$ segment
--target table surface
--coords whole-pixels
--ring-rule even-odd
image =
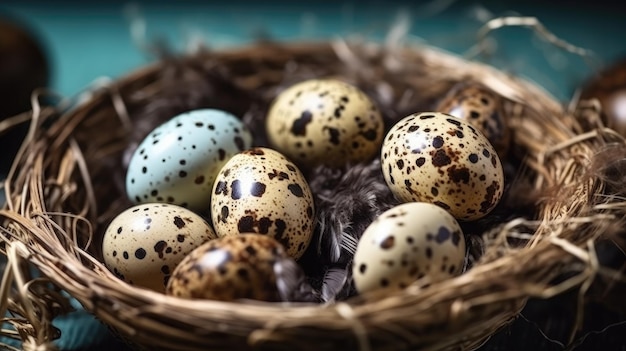
[[[131,22],[135,31],[141,31],[143,24],[147,40],[163,39],[178,52],[183,52],[201,41],[213,48],[222,48],[249,43],[262,34],[281,40],[326,39],[361,34],[373,39],[384,39],[392,23],[407,17],[410,24],[408,41],[437,46],[461,55],[468,52],[476,43],[476,32],[487,20],[504,15],[535,16],[555,35],[573,44],[593,51],[598,62],[608,62],[626,55],[626,22],[609,1],[597,1],[580,6],[570,6],[567,1],[554,1],[549,4],[541,4],[537,1],[456,1],[452,0],[422,1],[319,1],[314,4],[282,1],[189,1],[172,3],[165,1],[135,1],[132,5],[120,0],[98,1],[85,5],[77,1],[18,1],[4,0],[0,5],[0,15],[20,20],[36,33],[47,50],[52,66],[52,88],[64,96],[74,96],[104,77],[115,79],[155,60],[153,56],[139,49],[131,34]],[[493,58],[484,60],[513,73],[532,79],[563,101],[569,100],[576,88],[593,70],[579,57],[546,43],[530,28],[511,27],[498,30],[489,36],[499,44]],[[561,349],[558,341],[567,309],[575,305],[562,300],[533,302],[525,312],[529,317],[541,320],[544,324],[522,318],[492,339],[483,350],[541,349],[556,350]],[[57,325],[65,331],[59,344],[63,350],[70,350],[120,347],[90,315],[78,313],[58,320]],[[612,349],[625,348],[622,336],[626,329],[618,326],[603,334],[592,334],[582,345],[611,345]],[[545,338],[539,326],[549,324],[549,312],[562,316],[554,320],[551,338]],[[93,334],[85,334],[85,328],[92,328]],[[597,329],[609,325],[599,323]]]

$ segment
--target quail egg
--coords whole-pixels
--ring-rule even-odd
[[[267,134],[272,147],[281,152],[298,164],[310,167],[322,164],[332,167],[338,167],[348,163],[356,163],[372,159],[378,153],[384,132],[384,125],[382,117],[374,102],[363,92],[350,84],[334,79],[311,79],[291,86],[278,95],[271,106],[266,119]]]
[[[503,194],[504,184],[503,168],[496,152],[485,136],[465,120],[447,114],[434,112],[412,114],[402,119],[392,127],[384,139],[381,155],[381,163],[384,179],[394,195],[401,201],[406,202],[412,201],[433,203],[448,211],[459,220],[476,220],[488,214],[497,205]]]
[[[136,203],[157,202],[171,203],[199,212],[208,210],[213,182],[219,170],[234,154],[251,147],[252,137],[250,133],[239,119],[225,111],[210,109],[201,109],[180,114],[154,129],[140,144],[131,157],[126,178],[126,188],[129,198]]]
[[[493,146],[501,159],[507,154],[511,140],[511,134],[503,105],[502,97],[491,90],[475,84],[469,85],[463,84],[451,90],[449,94],[440,102],[435,111],[449,114],[467,121],[478,130],[483,133]]]
[[[383,213],[367,227],[359,241],[354,257],[352,269],[355,286],[359,294],[380,289],[400,290],[419,280],[424,284],[431,284],[458,275],[462,272],[465,260],[466,248],[465,239],[457,220],[440,207],[429,203],[409,202],[392,208]]]
[[[208,240],[216,238],[214,231],[204,219],[190,210],[174,205],[162,203],[146,203],[129,208],[117,215],[110,223],[105,231],[103,238],[102,250],[106,267],[121,279],[132,285],[144,287],[159,292],[163,292],[171,273],[177,265],[188,253]]]
[[[241,233],[257,233],[271,236],[283,245],[290,256],[295,259],[301,257],[310,243],[314,227],[314,201],[308,183],[298,168],[283,155],[272,149],[259,147],[247,150],[231,158],[218,173],[213,190],[211,202],[211,215],[217,236],[235,235]]]
[[[252,299],[266,301],[279,301],[280,297],[277,285],[277,277],[274,270],[275,263],[288,257],[282,245],[269,236],[251,233],[245,233],[235,236],[228,236],[207,242],[190,253],[177,267],[174,271],[166,289],[166,294],[183,298],[198,299],[209,299],[225,301],[231,301],[239,299]]]

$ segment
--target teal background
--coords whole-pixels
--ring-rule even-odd
[[[625,54],[626,30],[621,9],[609,2],[600,1],[581,6],[562,1],[543,3],[531,1],[413,1],[357,1],[345,2],[229,1],[207,1],[192,2],[142,1],[131,3],[120,1],[96,1],[86,5],[78,1],[5,2],[0,11],[22,20],[37,33],[48,50],[53,66],[52,87],[63,95],[74,95],[99,77],[116,78],[152,61],[154,57],[138,49],[130,37],[128,9],[133,5],[138,8],[146,24],[146,32],[148,40],[163,39],[180,53],[192,35],[200,36],[210,47],[219,48],[249,43],[261,32],[280,40],[325,39],[359,33],[372,38],[382,38],[401,10],[411,17],[410,33],[416,41],[437,46],[459,54],[466,52],[475,43],[476,35],[485,18],[516,14],[536,17],[558,36],[574,44],[594,51],[603,62]],[[489,36],[499,41],[496,56],[490,63],[533,79],[562,99],[569,98],[574,87],[591,72],[581,59],[542,42],[530,30],[522,28],[505,28]]]
[[[146,23],[146,40],[163,40],[177,52],[183,53],[192,37],[200,39],[210,47],[220,49],[249,43],[261,36],[282,40],[328,39],[360,34],[372,39],[383,39],[392,23],[403,13],[410,19],[410,37],[412,41],[436,46],[463,55],[476,43],[476,32],[486,19],[504,15],[536,16],[547,28],[562,39],[595,52],[600,65],[626,55],[626,26],[622,9],[605,0],[573,5],[565,0],[543,3],[536,1],[439,1],[435,2],[415,1],[290,2],[284,1],[202,1],[190,2],[142,1],[131,3],[113,0],[92,2],[64,1],[3,1],[0,5],[0,17],[7,16],[26,25],[38,36],[48,53],[52,67],[51,88],[65,96],[75,96],[102,77],[115,79],[156,60],[153,55],[139,49],[130,34],[129,9],[134,8]],[[480,58],[505,70],[534,80],[563,101],[569,100],[576,87],[594,71],[581,58],[548,45],[526,28],[505,28],[494,33],[489,37],[497,40],[498,48],[493,58]],[[58,319],[55,323],[63,332],[58,344],[62,350],[97,349],[111,349],[119,345],[109,337],[106,329],[77,305],[78,312]]]

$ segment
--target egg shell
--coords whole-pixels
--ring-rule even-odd
[[[511,140],[511,133],[503,103],[503,98],[490,89],[474,84],[461,84],[454,88],[450,92],[438,105],[435,109],[436,112],[446,113],[465,120],[485,135],[501,158],[505,157],[508,151]]]
[[[483,134],[466,121],[447,114],[432,112],[411,114],[398,122],[390,129],[384,140],[381,152],[381,165],[385,181],[395,196],[403,202],[427,202],[435,204],[445,209],[459,220],[476,220],[490,213],[502,197],[504,186],[504,177],[502,165],[496,151]]]
[[[384,123],[378,108],[366,94],[354,86],[335,79],[314,79],[298,83],[286,89],[277,96],[270,108],[266,120],[266,128],[269,141],[272,147],[281,152],[298,164],[310,167],[322,164],[332,167],[339,167],[349,163],[356,163],[372,159],[378,153],[384,134]]]
[[[280,153],[272,149],[259,147],[247,150],[231,158],[224,166],[216,178],[211,203],[211,213],[214,227],[218,236],[234,235],[242,233],[256,233],[270,235],[284,246],[290,257],[297,259],[301,257],[310,243],[314,227],[314,202],[309,185],[297,166]]]
[[[240,299],[252,299],[266,301],[279,301],[277,279],[274,269],[274,264],[278,261],[288,257],[283,247],[272,238],[266,235],[250,233],[240,235],[223,237],[208,242],[191,252],[178,266],[174,271],[166,289],[166,294],[184,298],[229,301]]]
[[[194,249],[209,240],[217,237],[211,227],[203,218],[191,211],[179,206],[161,203],[148,203],[131,207],[120,213],[111,221],[104,234],[103,239],[102,250],[106,267],[118,277],[128,283],[161,292],[165,292],[165,287],[171,273],[183,258]]]
[[[382,214],[366,228],[357,246],[352,267],[354,283],[357,291],[361,293],[382,289],[397,290],[402,289],[419,280],[424,284],[432,284],[460,274],[464,267],[466,248],[465,238],[457,221],[447,212],[434,204],[415,202],[410,202],[393,207]]]
[[[136,203],[163,202],[179,205],[200,212],[208,209],[214,180],[221,167],[235,154],[250,147],[252,142],[252,135],[238,118],[224,111],[211,109],[202,109],[183,113],[171,119],[154,129],[140,144],[133,154],[128,167],[126,179],[126,189],[129,198]]]

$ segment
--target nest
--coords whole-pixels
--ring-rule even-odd
[[[583,295],[595,277],[615,274],[598,265],[593,243],[621,235],[622,219],[626,213],[620,183],[626,146],[621,136],[603,126],[592,104],[569,110],[536,85],[483,64],[471,62],[431,47],[386,47],[377,43],[339,41],[315,43],[260,43],[240,48],[167,58],[112,83],[71,108],[49,107],[33,110],[30,131],[5,184],[8,203],[1,211],[3,248],[10,262],[3,284],[3,311],[8,307],[16,318],[9,318],[25,347],[50,347],[58,333],[52,324],[54,317],[70,310],[64,291],[130,343],[149,350],[295,349],[304,350],[358,349],[363,350],[472,350],[517,316],[530,297],[549,297],[577,287]],[[506,163],[506,196],[495,211],[482,221],[463,224],[471,245],[465,274],[427,287],[410,286],[402,291],[351,296],[336,290],[324,303],[265,303],[253,301],[228,302],[184,300],[128,285],[111,274],[100,261],[98,249],[105,226],[118,213],[130,206],[124,191],[125,165],[133,146],[157,124],[179,113],[202,107],[220,108],[241,117],[255,135],[255,145],[266,145],[262,117],[279,90],[305,78],[337,76],[360,87],[376,101],[384,116],[387,129],[404,116],[417,111],[427,111],[457,83],[477,82],[499,93],[505,99],[514,145]],[[332,170],[321,167],[305,171],[319,207],[318,244],[311,251],[327,246],[338,248],[336,253],[323,256],[329,269],[340,264],[350,236],[358,237],[370,221],[396,202],[384,187],[377,159],[369,163]],[[325,287],[323,275],[317,289]],[[40,273],[33,277],[32,266]]]

